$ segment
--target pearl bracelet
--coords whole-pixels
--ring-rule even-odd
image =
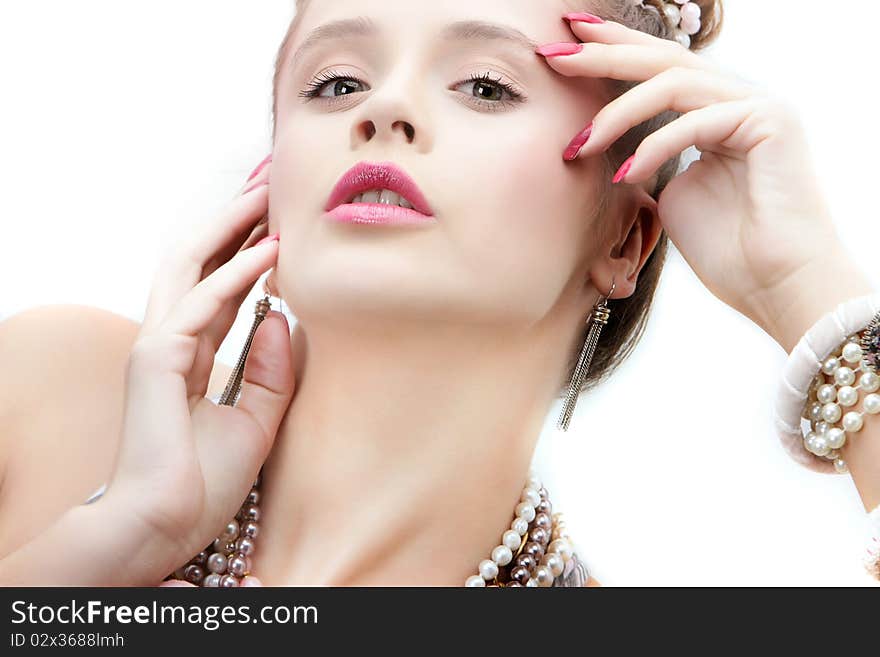
[[[789,355],[785,364],[774,407],[774,425],[785,450],[794,460],[808,468],[820,472],[837,473],[833,462],[808,451],[804,444],[805,435],[801,425],[801,417],[808,402],[811,383],[832,351],[846,341],[849,336],[863,331],[880,311],[880,292],[842,302],[834,310],[823,315],[802,337]]]
[[[808,397],[808,401],[803,413],[803,418],[810,421],[811,429],[804,439],[804,446],[809,452],[832,462],[837,473],[847,473],[848,469],[838,450],[847,442],[847,434],[854,434],[862,429],[864,414],[880,414],[880,395],[874,393],[880,386],[880,377],[865,358],[860,336],[850,336],[846,342],[823,362],[820,372],[814,379]],[[859,389],[868,393],[863,400],[863,412],[851,411],[844,413],[844,409],[855,406],[859,398]],[[826,383],[825,375],[831,376],[833,382]],[[857,370],[860,375],[858,383],[855,382]],[[835,425],[842,420],[842,427]],[[856,371],[848,365],[857,366]]]

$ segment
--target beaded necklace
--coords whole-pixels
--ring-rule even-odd
[[[502,534],[501,541],[477,567],[477,572],[464,580],[465,587],[526,587],[583,586],[589,576],[584,565],[576,556],[560,512],[553,513],[548,493],[534,471],[530,471],[509,529]],[[182,579],[197,586],[230,588],[240,586],[243,578],[250,574],[261,520],[260,498],[261,470],[235,517],[207,547],[165,579]]]

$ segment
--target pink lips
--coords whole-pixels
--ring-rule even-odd
[[[391,162],[374,163],[360,162],[342,176],[332,191],[325,206],[325,211],[329,213],[329,218],[337,221],[367,223],[384,223],[401,224],[422,223],[428,220],[433,221],[433,211],[418,186],[406,172]],[[380,189],[388,189],[407,199],[414,209],[379,203],[350,203],[349,199],[363,192]]]

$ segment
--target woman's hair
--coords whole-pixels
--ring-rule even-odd
[[[580,392],[585,392],[606,379],[628,357],[643,334],[667,252],[668,236],[663,230],[656,245],[639,274],[635,291],[629,297],[609,300],[610,317],[601,334],[586,378]],[[664,5],[672,4],[672,0],[565,0],[572,11],[589,11],[603,18],[664,39],[674,40],[674,28],[665,20]],[[680,116],[678,112],[666,111],[632,128],[614,142],[603,155],[604,173],[600,187],[599,218],[603,216],[611,190],[610,180],[613,174],[647,136]],[[690,36],[690,50],[697,51],[710,44],[719,34],[723,20],[722,0],[689,0],[701,8],[701,31]],[[281,71],[300,18],[310,0],[296,0],[296,12],[277,54],[273,84],[272,125],[273,143],[277,114],[277,91]],[[585,325],[572,346],[568,363],[561,382],[560,395],[565,394],[589,327]],[[678,171],[680,155],[667,161],[657,172],[657,182],[652,194],[655,200]],[[609,80],[612,100],[633,88],[639,82]],[[609,292],[601,289],[600,294]]]

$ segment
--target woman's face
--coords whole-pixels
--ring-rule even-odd
[[[569,10],[561,0],[473,0],[466,2],[415,0],[311,0],[300,20],[279,79],[274,154],[270,180],[270,229],[282,235],[274,282],[295,315],[307,324],[310,317],[386,320],[395,327],[408,320],[492,324],[521,328],[552,317],[555,304],[583,291],[588,263],[599,247],[594,214],[598,200],[599,158],[567,163],[561,156],[571,137],[583,128],[602,105],[603,86],[595,79],[562,77],[532,50],[535,44],[575,39],[561,15]],[[332,223],[325,218],[324,206],[338,179],[353,165],[362,162],[393,161],[416,181],[434,212],[435,223],[414,228]],[[295,55],[313,29],[338,20],[368,19],[376,33],[324,39]],[[445,36],[445,30],[460,21],[480,21],[517,30],[534,43],[481,36]],[[487,75],[489,83],[472,80]]]

